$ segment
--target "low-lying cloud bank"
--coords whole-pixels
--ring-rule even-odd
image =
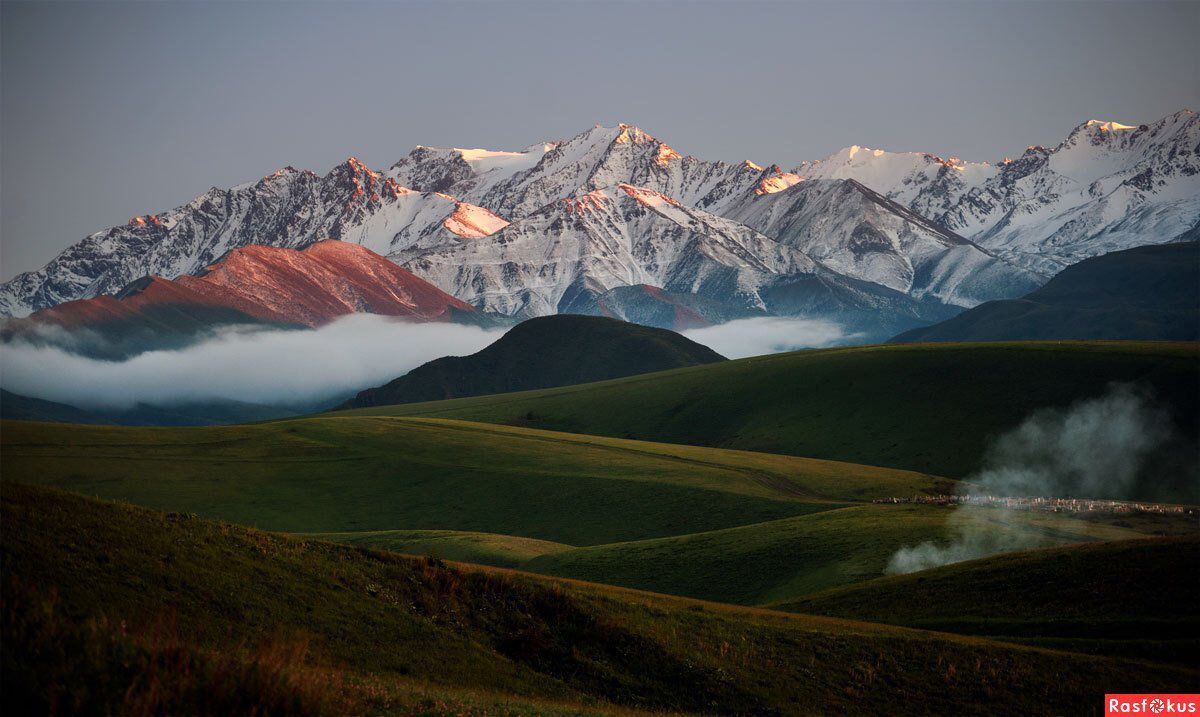
[[[846,333],[840,325],[831,321],[782,317],[758,317],[737,320],[718,325],[680,332],[688,338],[709,347],[728,358],[740,358],[810,348],[816,348],[848,343],[855,339],[855,335]]]
[[[1172,426],[1168,414],[1157,405],[1149,393],[1129,384],[1112,384],[1103,396],[1078,402],[1065,410],[1048,409],[1032,413],[1021,425],[992,442],[985,456],[982,470],[966,480],[961,494],[1015,497],[1070,497],[1112,499],[1125,498],[1134,486],[1145,461],[1172,437]],[[1051,542],[1045,531],[1022,529],[995,519],[997,509],[961,506],[950,516],[947,525],[951,539],[948,543],[931,541],[902,548],[893,555],[885,571],[889,574],[908,573],[1000,553],[1043,546]]]
[[[92,359],[54,347],[13,340],[0,347],[0,386],[18,394],[89,408],[128,408],[140,403],[166,405],[212,401],[230,401],[293,406],[317,403],[391,380],[428,361],[442,356],[472,354],[500,337],[504,331],[444,323],[407,323],[383,316],[358,314],[347,316],[315,330],[299,331],[230,327],[201,342],[180,350],[146,352],[120,362]]]

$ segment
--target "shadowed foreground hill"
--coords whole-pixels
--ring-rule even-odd
[[[179,514],[166,514],[5,482],[3,504],[3,700],[6,713],[65,712],[384,714],[566,713],[574,703],[585,713],[607,713],[623,707],[690,712],[789,714],[902,711],[947,714],[1085,713],[1096,708],[1106,691],[1180,692],[1200,676],[1196,671],[1006,645],[979,639],[724,606],[492,570],[464,567],[259,532]]]
[[[1038,638],[1038,643],[1075,649],[1144,651],[1149,659],[1175,658],[1200,666],[1200,605],[1194,598],[1200,590],[1200,575],[1192,566],[1200,565],[1200,534],[1095,543],[998,555],[905,575],[887,577],[816,593],[803,599],[773,606],[784,609],[971,634],[1005,636],[1018,639]]]
[[[427,363],[380,387],[362,391],[341,408],[366,407],[482,395],[577,384],[722,361],[724,357],[708,348],[667,330],[648,327],[607,318],[572,315],[556,315],[527,320],[481,351],[466,357],[444,357]]]
[[[779,453],[906,469],[952,477],[965,477],[978,468],[989,439],[1016,426],[1037,409],[1059,407],[1103,395],[1111,382],[1134,383],[1150,391],[1175,424],[1178,442],[1157,452],[1161,467],[1133,491],[1139,498],[1200,503],[1200,482],[1195,480],[1194,458],[1200,450],[1200,343],[1049,342],[1039,343],[902,345],[856,347],[777,354],[574,387],[364,410],[358,415],[412,415],[531,426],[561,431]]]
[[[890,341],[902,343],[921,342],[1096,339],[1119,340],[1200,340],[1200,242],[1191,241],[1175,244],[1140,247],[1087,259],[1062,271],[1042,287],[1018,299],[990,301],[940,323],[902,333]]]

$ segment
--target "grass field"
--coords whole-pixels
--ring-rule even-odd
[[[775,607],[785,609],[972,634],[989,635],[1098,652],[1122,652],[1152,659],[1175,659],[1200,667],[1200,603],[1194,598],[1200,591],[1200,535],[1148,538],[1043,549],[994,556],[907,575],[891,576],[825,591]]]
[[[405,415],[451,418],[674,443],[724,447],[892,467],[960,478],[975,470],[990,438],[1017,425],[1035,409],[1062,406],[1103,394],[1109,382],[1134,382],[1150,388],[1172,415],[1181,440],[1173,453],[1194,457],[1200,432],[1200,344],[1140,342],[1054,342],[853,347],[772,355],[579,386],[422,404],[410,404],[353,411],[351,415]],[[1192,473],[1163,469],[1155,480],[1140,487],[1140,498],[1200,503],[1200,489]]]
[[[1151,344],[870,347],[795,353],[565,389],[400,407],[413,416],[341,413],[251,425],[199,428],[134,428],[5,422],[0,429],[3,663],[5,712],[247,713],[608,714],[634,711],[784,714],[896,711],[938,713],[1081,713],[1096,709],[1103,691],[1183,691],[1197,680],[1196,521],[1150,515],[1070,517],[980,508],[975,521],[1024,544],[1071,546],[1000,556],[905,576],[883,578],[890,557],[901,547],[953,538],[953,508],[869,502],[874,498],[952,492],[957,482],[929,473],[793,455],[804,452],[963,472],[991,437],[1037,408],[1101,394],[1110,380],[1137,381],[1154,389],[1181,429],[1195,431],[1199,357],[1195,345]],[[1186,499],[1191,474],[1163,472],[1144,492]],[[527,424],[717,444],[711,447],[557,432]],[[139,505],[97,502],[55,488]],[[439,558],[499,567],[446,566]]]
[[[544,431],[439,420],[391,418],[318,418],[245,426],[175,429],[124,428],[7,422],[0,433],[0,466],[6,479],[49,485],[166,510],[190,512],[266,529],[294,532],[351,532],[392,530],[452,530],[505,534],[582,546],[691,533],[766,521],[834,508],[849,500],[944,489],[940,479],[908,472],[780,456],[559,434]]]
[[[202,429],[147,429],[8,423],[0,436],[0,465],[6,479],[52,486],[156,508],[374,548],[564,576],[698,598],[752,605],[799,598],[815,591],[881,577],[891,555],[902,546],[948,538],[950,509],[933,506],[857,504],[864,498],[946,490],[947,481],[922,474],[786,456],[642,442],[437,419],[345,417]],[[1163,531],[1157,522],[1141,527],[1061,519],[1052,524],[1029,513],[989,511],[998,530],[1034,536],[1033,544],[1128,538]]]
[[[408,554],[429,556],[440,559],[500,567],[517,567],[538,557],[575,549],[570,545],[514,536],[462,531],[434,530],[392,530],[388,531],[375,531],[308,534],[304,537]]]
[[[522,569],[711,600],[756,605],[789,599],[837,586],[852,584],[882,576],[892,554],[902,546],[947,538],[950,508],[910,505],[862,505],[763,523],[695,534],[558,551],[534,558],[521,565]],[[1024,536],[1034,545],[1141,537],[1137,531],[1071,519],[1055,519],[1030,513],[983,509],[983,518],[1011,537]]]
[[[28,714],[55,704],[60,712],[142,710],[148,713],[241,713],[271,710],[293,714],[385,713],[605,713],[624,709],[781,714],[912,712],[967,714],[1087,713],[1099,709],[1104,691],[1182,692],[1200,677],[1195,670],[1143,662],[1080,655],[909,629],[713,604],[488,569],[464,569],[420,559],[256,531],[176,513],[166,514],[5,481],[0,509],[2,521],[4,664],[0,674],[5,713]]]

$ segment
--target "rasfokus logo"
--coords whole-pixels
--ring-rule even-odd
[[[1200,694],[1105,694],[1105,717],[1124,715],[1194,715],[1200,716]]]

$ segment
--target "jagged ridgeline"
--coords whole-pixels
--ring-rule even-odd
[[[634,126],[596,127],[566,140],[537,143],[519,152],[419,147],[389,168],[377,172],[353,157],[322,176],[288,167],[232,189],[212,189],[186,204],[95,233],[62,253],[42,269],[19,275],[0,289],[0,313],[18,317],[71,300],[114,294],[147,275],[173,280],[202,273],[232,250],[254,244],[298,249],[330,238],[358,244],[399,264],[475,310],[517,319],[569,311],[619,314],[630,311],[672,329],[748,315],[772,314],[835,319],[867,338],[881,338],[941,320],[987,300],[1021,297],[1067,265],[1105,252],[1193,236],[1200,216],[1200,119],[1188,109],[1143,126],[1085,121],[1055,147],[1031,147],[1014,160],[978,164],[921,153],[894,153],[855,146],[787,171],[778,166],[709,161],[687,156]],[[638,285],[651,289],[639,295],[620,291]]]

